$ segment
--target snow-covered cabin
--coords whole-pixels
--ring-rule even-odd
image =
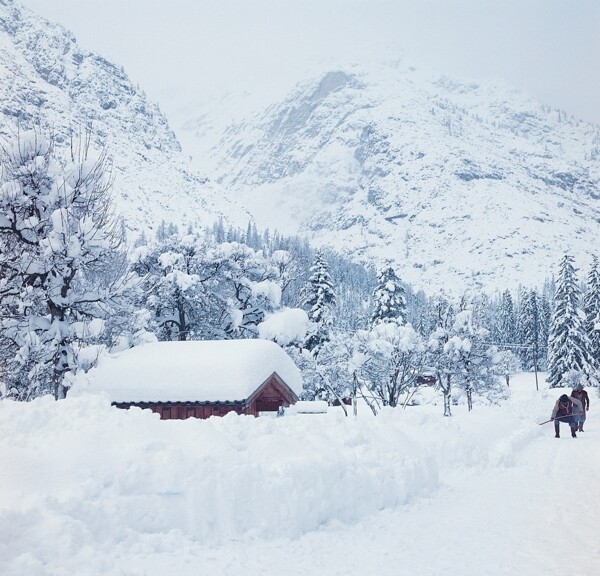
[[[97,367],[88,373],[89,391],[106,394],[114,406],[127,409],[133,406],[150,409],[166,419],[206,418],[213,415],[221,416],[233,411],[237,413],[258,416],[262,412],[275,412],[296,402],[302,388],[301,372],[284,350],[271,340],[242,340],[157,342],[135,347],[101,359]]]

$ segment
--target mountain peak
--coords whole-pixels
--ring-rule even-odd
[[[279,222],[281,231],[308,234],[315,242],[333,247],[361,261],[395,265],[404,278],[422,287],[499,287],[538,283],[551,276],[560,254],[570,252],[586,260],[599,232],[600,210],[596,201],[600,193],[600,129],[596,126],[581,122],[510,87],[490,82],[464,82],[444,76],[430,75],[408,65],[368,69],[337,68],[301,82],[285,99],[246,119],[231,125],[214,148],[217,177],[247,204],[260,223]]]

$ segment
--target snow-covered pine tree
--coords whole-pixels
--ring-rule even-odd
[[[430,331],[428,324],[429,306],[429,299],[425,292],[421,289],[416,292],[412,290],[410,285],[406,284],[404,287],[406,291],[407,314],[406,321],[412,325],[422,336],[428,335]]]
[[[554,299],[554,310],[550,327],[548,347],[548,382],[552,388],[560,386],[564,377],[570,370],[574,370],[589,374],[593,363],[589,350],[589,341],[583,325],[585,316],[580,306],[581,293],[577,280],[572,256],[566,254],[561,261]]]
[[[594,256],[591,268],[588,276],[587,287],[584,297],[585,327],[585,331],[590,342],[590,346],[589,350],[594,362],[594,367],[597,371],[600,367],[600,273],[598,269],[598,258]]]
[[[517,332],[515,310],[512,296],[509,290],[505,290],[502,294],[495,325],[495,343],[501,346],[505,346],[517,343]]]
[[[526,370],[539,370],[540,345],[541,327],[539,298],[536,290],[530,290],[525,298],[521,308],[521,338],[523,365]]]
[[[526,354],[525,333],[523,323],[526,304],[528,300],[529,292],[524,286],[520,286],[518,292],[518,300],[515,314],[516,322],[516,330],[515,334],[517,343],[519,347],[517,347],[519,359],[524,366],[527,362]]]
[[[387,323],[392,322],[402,325],[406,323],[407,308],[405,290],[398,277],[392,267],[386,267],[379,272],[377,276],[377,285],[373,294],[375,305],[375,309],[371,317],[371,325],[374,326],[380,323]]]
[[[330,277],[328,265],[320,251],[316,253],[314,264],[310,268],[310,275],[308,281],[303,290],[302,306],[307,312],[310,320],[314,326],[307,337],[304,347],[316,355],[321,345],[331,338],[330,331],[333,324],[336,299],[332,281]]]
[[[58,399],[66,394],[68,375],[78,369],[78,350],[84,341],[100,334],[113,298],[122,291],[125,261],[117,226],[110,211],[110,182],[106,176],[105,155],[94,157],[90,147],[88,134],[72,144],[66,158],[57,153],[53,140],[33,131],[20,134],[3,148],[0,163],[0,346],[3,362],[9,367],[5,380],[7,395],[24,400],[50,392]]]
[[[496,314],[496,307],[488,294],[484,292],[475,293],[470,298],[470,306],[472,310],[472,323],[480,328],[487,330],[489,339],[492,333],[494,324],[494,318]]]
[[[539,363],[538,365],[541,370],[547,370],[548,341],[549,337],[550,326],[552,315],[552,308],[548,296],[543,292],[539,300],[539,318],[540,322],[539,337]]]

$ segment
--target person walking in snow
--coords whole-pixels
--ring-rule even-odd
[[[571,429],[571,437],[576,438],[576,432],[578,427],[578,423],[573,415],[573,406],[577,406],[579,410],[583,410],[582,402],[578,399],[563,393],[556,402],[552,412],[551,418],[554,422],[555,432],[555,437],[560,438],[559,428],[560,422],[564,422],[568,423]]]
[[[584,388],[583,384],[577,384],[574,388],[572,392],[571,397],[578,399],[582,404],[582,408],[575,416],[577,420],[578,426],[578,431],[584,432],[583,425],[586,419],[586,414],[589,409],[589,396],[587,392]]]

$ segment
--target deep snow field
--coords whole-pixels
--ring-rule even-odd
[[[592,576],[600,574],[600,425],[597,390],[589,390],[591,406],[584,432],[573,440],[564,424],[561,439],[555,439],[552,424],[537,425],[548,418],[560,390],[547,390],[542,378],[538,393],[531,373],[512,378],[510,399],[501,406],[476,405],[470,414],[463,405],[454,406],[452,418],[443,418],[441,401],[385,411],[375,417],[362,405],[357,419],[339,413],[262,418],[231,415],[207,420],[161,421],[149,411],[112,409],[101,397],[74,397],[57,403],[47,397],[30,403],[0,402],[0,576],[90,575],[175,576],[399,575],[422,576]]]

